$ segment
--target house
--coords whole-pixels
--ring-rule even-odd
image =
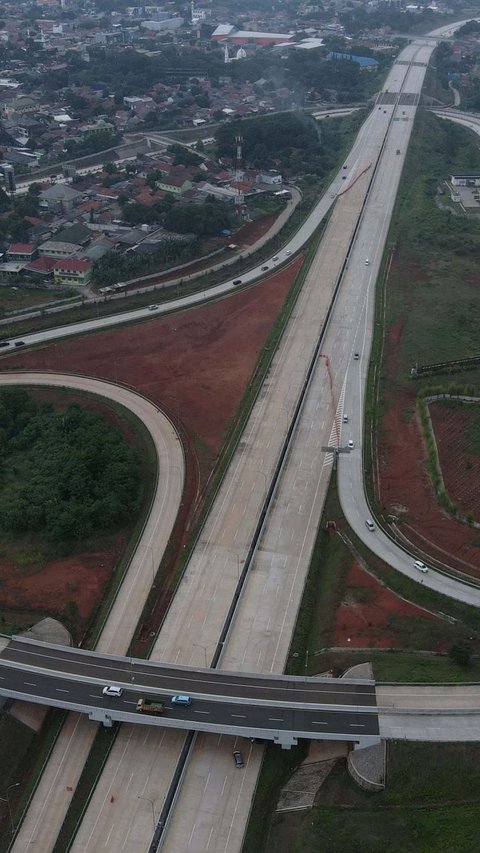
[[[6,252],[8,261],[15,262],[31,262],[37,255],[37,251],[35,245],[28,243],[12,243]]]
[[[24,272],[36,275],[44,279],[47,279],[53,277],[53,269],[57,261],[54,259],[46,257],[38,257],[32,261],[24,268]]]
[[[79,204],[83,197],[82,193],[65,184],[55,184],[42,191],[39,195],[39,206],[47,210],[64,212],[72,210],[75,205]]]
[[[184,177],[166,176],[157,182],[158,188],[172,194],[180,195],[187,190],[192,188],[192,182]]]
[[[84,286],[90,281],[92,270],[92,264],[88,261],[77,258],[71,258],[60,260],[55,263],[54,270],[54,278],[55,284],[64,285],[71,285]]]
[[[70,257],[73,255],[81,253],[82,249],[80,245],[72,243],[53,240],[48,240],[39,246],[39,252],[40,256],[58,259]]]

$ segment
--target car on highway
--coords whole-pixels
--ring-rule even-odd
[[[355,446],[353,440],[349,440],[348,443],[348,448],[350,449],[354,449]]]
[[[114,685],[106,685],[102,691],[103,695],[111,697],[121,697],[123,692],[122,688]]]
[[[154,304],[150,305],[149,304],[148,309],[149,311],[153,311],[158,310],[159,306],[160,305]]]
[[[239,285],[243,282],[242,281],[241,279],[236,279],[234,280],[233,281],[233,285]]]
[[[240,768],[244,767],[244,762],[242,754],[239,750],[235,750],[234,752],[233,750],[233,757],[236,768]]]
[[[344,414],[343,417],[343,423],[348,423],[349,419],[348,415]]]
[[[180,694],[182,695],[176,695],[172,697],[171,701],[172,705],[181,706],[191,706],[192,700],[190,696]]]
[[[285,254],[287,255],[291,255],[291,250],[286,250]]]
[[[8,341],[0,341],[0,347],[2,348],[6,347],[10,345],[10,342]]]
[[[25,345],[25,341],[21,340],[18,340],[14,342],[14,346],[17,347],[23,346]]]
[[[276,262],[277,260],[278,262],[279,257],[277,256],[273,256],[272,261]]]
[[[418,570],[423,573],[427,573],[428,572],[428,568],[423,562],[419,560],[415,560],[414,563],[414,567]]]
[[[365,265],[367,265],[368,266],[370,262],[368,258],[365,260]]]
[[[270,268],[267,266],[262,266],[261,269],[261,271],[266,271]]]
[[[359,356],[360,357],[358,352],[355,352],[354,355],[354,360],[359,360]]]
[[[375,530],[375,526],[373,522],[369,519],[368,518],[365,522],[365,524],[366,526],[369,531],[373,531]]]

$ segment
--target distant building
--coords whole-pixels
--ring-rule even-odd
[[[231,24],[220,24],[214,31],[211,37],[214,42],[227,42],[233,45],[246,45],[251,44],[260,47],[293,42],[294,38],[293,34],[284,34],[276,33],[239,30]]]
[[[476,187],[480,186],[480,175],[452,175],[450,181],[453,186],[472,187]]]
[[[2,164],[2,168],[4,175],[5,183],[5,187],[8,192],[13,193],[16,191],[16,185],[14,169],[13,165],[7,164]]]
[[[78,205],[83,197],[82,193],[65,184],[55,184],[42,191],[39,195],[39,204],[41,208],[56,211],[70,211],[77,203]]]
[[[378,61],[370,57],[361,56],[347,53],[335,52],[329,52],[326,58],[329,60],[335,59],[345,61],[351,61],[356,63],[362,68],[373,70],[376,70],[379,64]]]

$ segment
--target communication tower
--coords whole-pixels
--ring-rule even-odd
[[[244,174],[242,167],[242,149],[243,137],[240,135],[235,135],[235,142],[236,147],[235,158],[235,182],[237,185],[242,181]],[[235,201],[235,205],[240,207],[244,202],[244,197],[239,187],[237,186]]]

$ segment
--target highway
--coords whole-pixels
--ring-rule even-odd
[[[369,344],[368,309],[359,314],[358,306],[369,308],[373,295],[373,278],[388,220],[388,207],[368,210],[357,227],[370,182],[369,171],[382,146],[395,106],[388,97],[374,110],[364,126],[343,170],[337,178],[339,198],[330,224],[260,398],[173,605],[161,632],[154,657],[193,667],[213,652],[244,560],[247,546],[298,395],[346,256],[347,268],[325,339],[324,353],[304,406],[303,416],[281,477],[260,546],[221,659],[222,669],[281,672],[284,666],[330,472],[329,462],[320,451],[322,445],[335,443],[339,412],[351,411],[357,442],[361,444],[361,402],[358,418],[354,393],[351,397],[348,376],[351,372],[361,401]],[[110,849],[144,850],[150,831],[139,799],[161,804],[180,743],[177,736],[153,733],[143,745],[127,727],[107,762],[106,771],[95,792],[73,850],[96,850],[109,838]],[[194,750],[165,842],[165,850],[239,850],[261,755],[254,746],[250,751],[242,776],[240,796],[236,767],[225,773],[225,755],[231,741],[202,734]],[[396,190],[425,64],[410,69],[407,64],[396,64],[387,83],[391,95],[412,71],[408,84],[413,103],[402,103],[384,153],[388,198]],[[33,831],[15,844],[15,849],[28,849],[31,840],[40,841],[42,827],[37,817]],[[362,344],[357,376],[350,370],[357,333]],[[66,802],[54,813],[46,802],[51,833],[63,813]],[[114,805],[107,806],[107,793],[115,786]],[[401,55],[418,58],[415,46]],[[365,257],[371,257],[371,268],[365,268]],[[350,463],[356,452],[344,456]],[[131,747],[135,744],[133,766]]]
[[[14,637],[0,653],[0,693],[69,710],[88,712],[91,719],[111,725],[113,720],[167,727],[219,732],[266,738],[288,745],[300,737],[345,739],[363,742],[379,736],[374,683],[339,679],[309,679],[207,670],[195,670],[159,664],[131,658],[117,658]],[[156,716],[136,712],[137,700],[146,696],[166,703],[166,713]],[[104,685],[115,684],[123,689],[121,697],[106,697],[102,692]],[[183,707],[171,704],[171,697],[177,694],[188,695],[192,700],[191,706]]]
[[[350,410],[350,401],[345,399],[344,383],[352,358],[357,319],[357,304],[364,300],[365,248],[359,243],[357,257],[349,247],[370,181],[371,166],[380,152],[395,105],[395,96],[392,103],[380,104],[367,119],[338,177],[346,191],[337,200],[329,225],[267,379],[266,388],[259,398],[180,587],[163,626],[152,657],[197,666],[213,656],[228,605],[235,588],[273,471],[345,258],[349,254],[347,274],[339,294],[319,363],[268,517],[220,662],[221,669],[272,672],[283,672],[332,466],[319,450],[329,442],[337,409]],[[228,753],[240,745],[232,738],[204,734],[198,737],[189,756],[189,763],[163,843],[165,850],[239,850],[261,759],[259,746],[250,750],[239,793],[237,772]],[[168,733],[161,738],[152,734],[146,747],[129,730],[125,738],[134,738],[138,769],[131,762],[132,751],[123,741],[114,748],[72,850],[93,851],[104,836],[114,838],[121,848],[120,833],[126,831],[129,845],[140,851],[139,828],[144,826],[144,808],[132,805],[145,789],[160,807],[169,790],[166,779],[175,746]],[[407,121],[393,122],[389,155],[396,163],[398,142],[405,152]],[[395,66],[387,84],[392,96],[409,71],[408,65]],[[111,811],[107,794],[113,790],[118,809]],[[126,781],[129,786],[127,797],[121,791]],[[332,391],[329,387],[328,358]],[[128,815],[128,828],[122,815]]]

